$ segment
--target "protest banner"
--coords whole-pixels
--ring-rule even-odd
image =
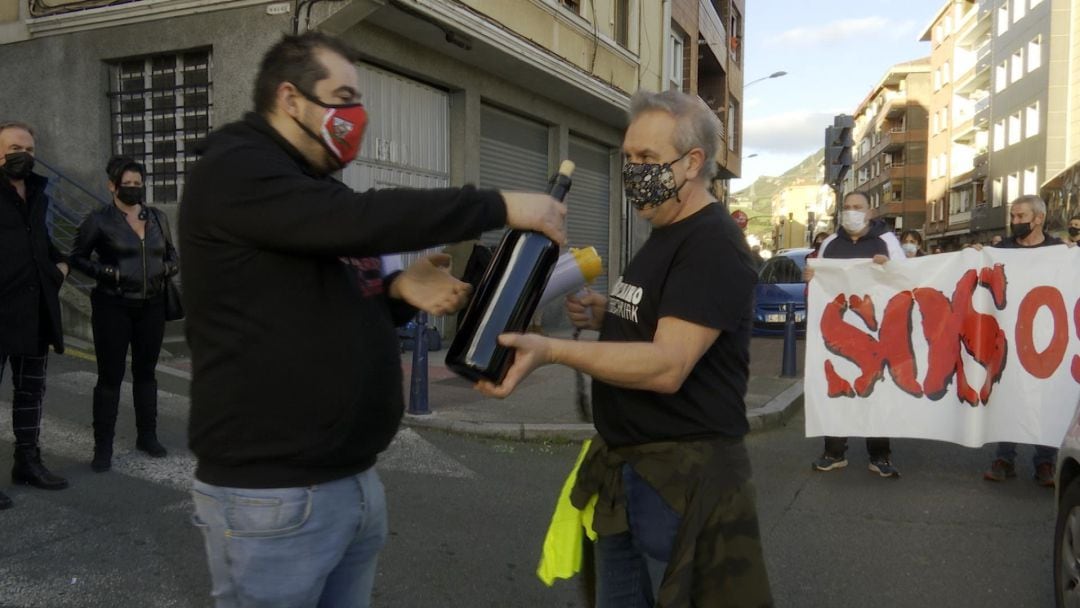
[[[986,248],[875,264],[869,260],[810,259],[815,275],[809,286],[805,383],[806,436],[858,436],[922,438],[948,441],[971,447],[999,441],[1059,446],[1080,400],[1080,249],[1055,246],[1028,250]]]

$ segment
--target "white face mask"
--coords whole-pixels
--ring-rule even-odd
[[[907,256],[912,257],[917,253],[918,249],[918,245],[914,243],[903,243],[901,246],[903,250]]]
[[[842,227],[849,233],[858,233],[867,227],[867,213],[863,211],[851,210],[846,210],[842,212]]]

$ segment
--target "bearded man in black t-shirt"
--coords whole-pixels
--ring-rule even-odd
[[[515,362],[501,386],[481,382],[477,387],[488,396],[505,397],[535,368],[556,362],[592,376],[596,436],[580,469],[571,500],[580,509],[599,494],[592,528],[600,535],[596,547],[598,606],[767,606],[772,604],[761,548],[749,461],[742,439],[748,430],[744,398],[749,374],[749,344],[756,272],[741,230],[707,190],[716,167],[719,125],[715,115],[700,99],[673,90],[658,94],[640,92],[633,97],[624,145],[623,180],[627,198],[654,230],[606,297],[598,294],[568,298],[567,310],[575,326],[601,331],[598,342],[580,342],[519,334],[504,335],[500,342],[517,350]]]

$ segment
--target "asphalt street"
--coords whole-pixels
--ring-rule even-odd
[[[1020,479],[998,485],[982,481],[979,472],[991,461],[992,449],[972,450],[944,443],[910,440],[894,441],[894,460],[904,475],[901,480],[884,480],[869,474],[861,441],[853,440],[848,469],[826,474],[811,472],[809,464],[820,450],[820,439],[804,437],[800,415],[786,427],[753,435],[748,440],[754,464],[764,545],[778,607],[1044,607],[1052,605],[1051,545],[1054,513],[1052,493],[1031,483],[1027,451]],[[200,607],[210,605],[201,539],[189,522],[191,506],[186,490],[194,460],[183,446],[187,407],[186,382],[161,376],[161,437],[172,453],[163,461],[151,461],[134,452],[134,423],[128,395],[122,405],[114,472],[91,473],[90,387],[95,383],[92,362],[58,355],[51,358],[43,444],[48,465],[71,480],[72,488],[58,492],[6,487],[6,472],[10,466],[10,380],[0,385],[0,487],[16,500],[16,508],[0,513],[0,607]],[[405,429],[379,463],[390,501],[391,536],[381,559],[375,594],[376,607],[583,606],[576,580],[545,587],[534,575],[541,542],[557,492],[577,453],[578,446],[488,440]]]

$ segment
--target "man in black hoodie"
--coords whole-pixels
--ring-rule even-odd
[[[472,188],[354,192],[328,175],[348,164],[356,155],[367,116],[361,104],[353,51],[332,36],[311,33],[286,37],[264,55],[254,88],[255,112],[211,135],[188,177],[179,222],[187,334],[193,361],[189,441],[198,461],[193,491],[197,526],[203,530],[217,605],[368,606],[374,579],[376,559],[388,531],[384,491],[373,466],[396,432],[403,412],[402,377],[395,326],[406,322],[419,308],[433,314],[451,313],[464,305],[469,288],[427,259],[401,272],[384,274],[379,255],[468,239],[503,225],[540,231],[562,242],[565,207],[544,194],[504,194]]]
[[[902,260],[907,259],[895,234],[883,220],[875,217],[869,198],[864,192],[855,191],[847,194],[843,200],[841,227],[821,244],[818,257],[843,259],[872,258],[876,263],[883,264],[891,260]],[[890,442],[888,438],[867,438],[866,442],[870,461],[868,467],[871,472],[887,478],[899,478],[899,472],[891,462]],[[823,455],[812,463],[813,469],[819,471],[831,471],[846,467],[847,437],[826,437]],[[813,276],[813,270],[807,266],[803,276],[808,282]]]

